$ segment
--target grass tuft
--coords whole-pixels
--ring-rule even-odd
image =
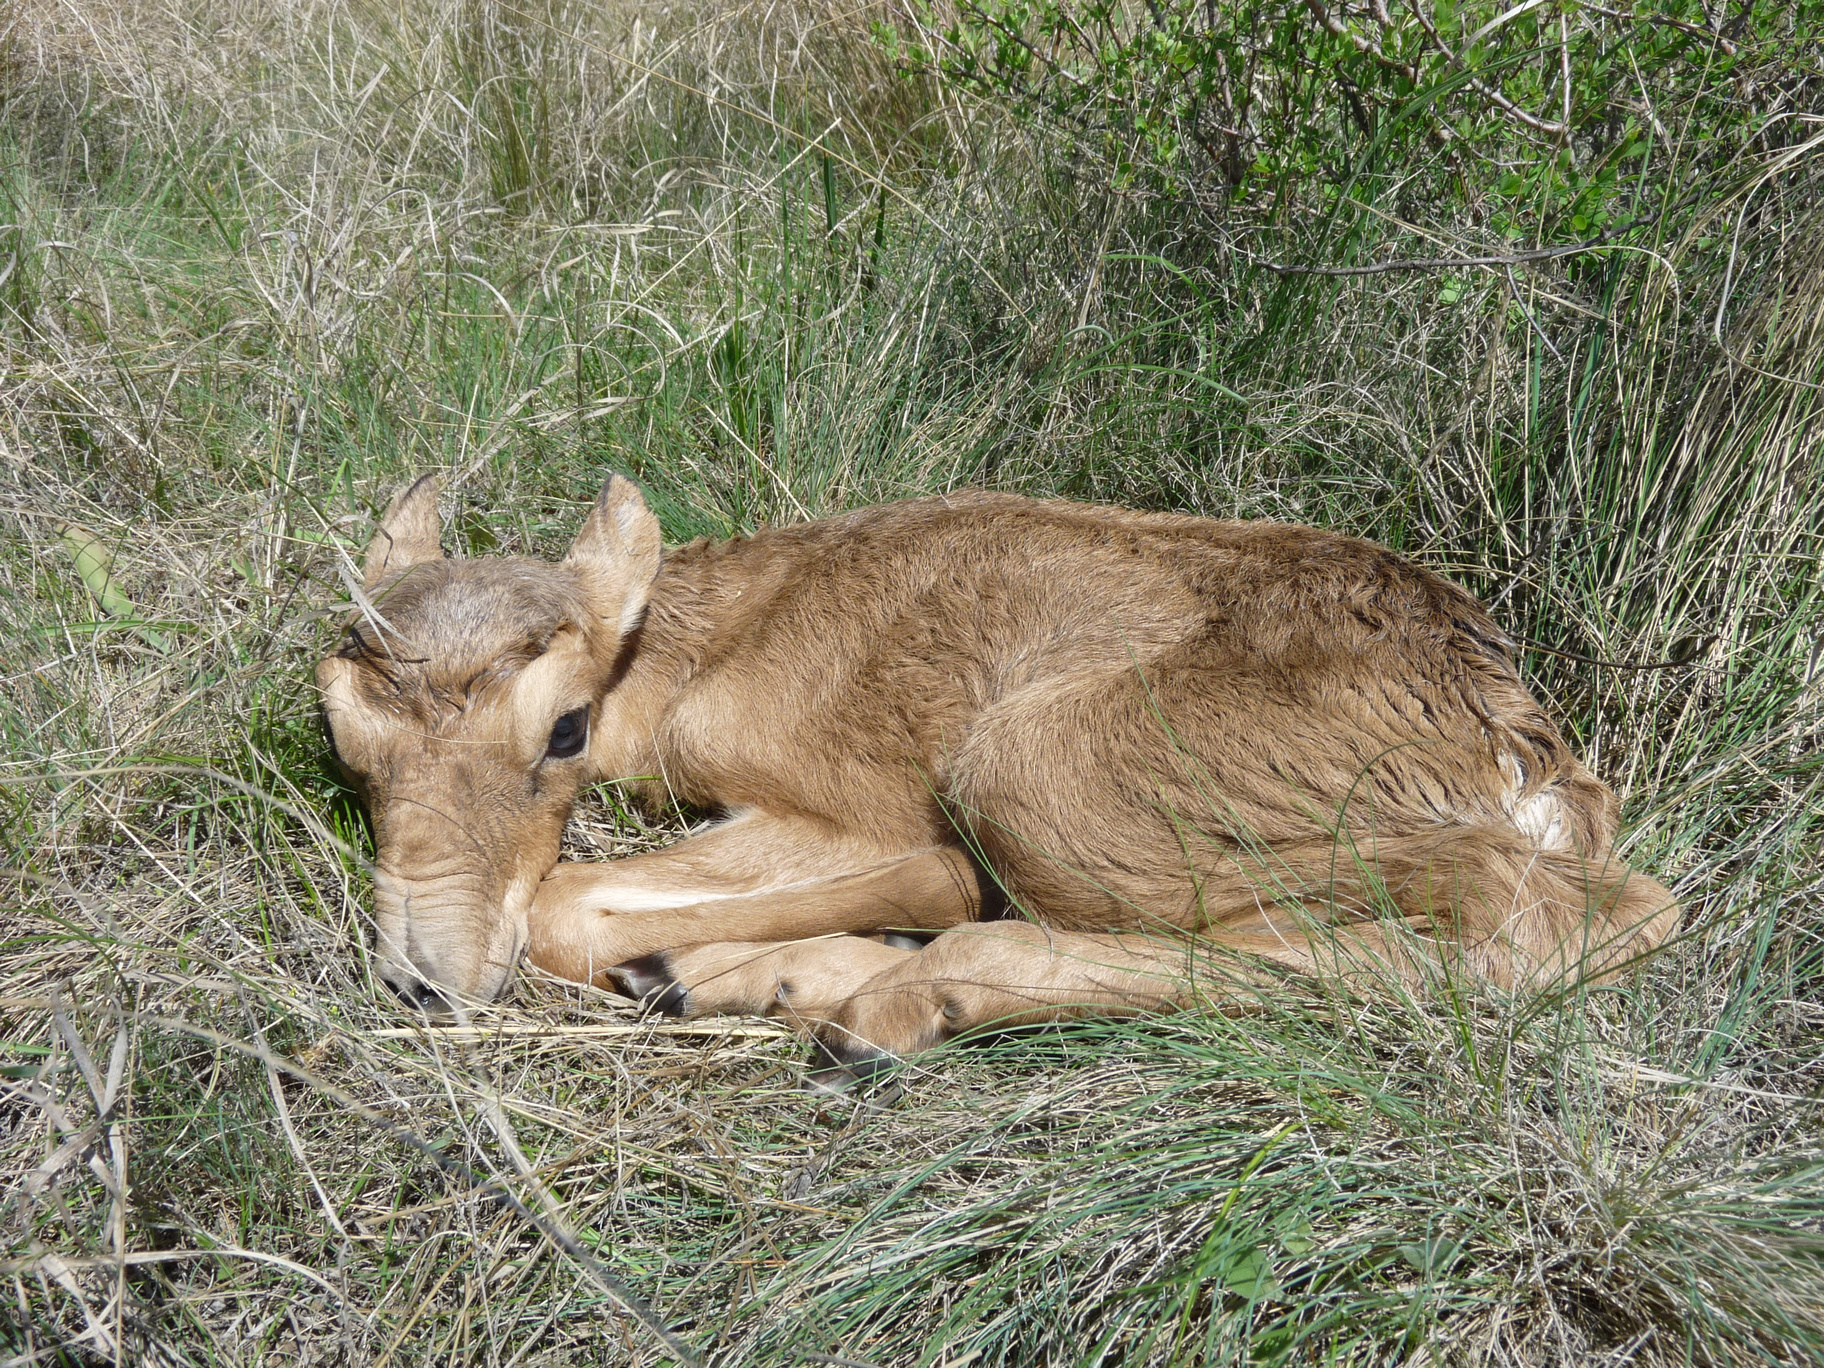
[[[388,7],[299,0],[19,0],[0,20],[0,603],[7,657],[1,698],[0,1359],[25,1364],[675,1362],[577,1259],[460,1172],[499,1184],[564,1231],[708,1362],[1751,1364],[1824,1360],[1824,753],[1823,202],[1814,72],[1782,76],[1779,112],[1727,157],[1696,121],[1727,91],[1653,108],[1660,127],[1610,190],[1635,224],[1625,242],[1515,265],[1324,275],[1270,269],[1512,254],[1478,194],[1413,196],[1422,167],[1362,162],[1346,217],[1298,195],[1224,214],[1111,171],[1081,138],[926,75],[899,76],[865,6],[419,0]],[[1332,526],[1377,538],[1470,585],[1520,638],[1529,683],[1627,805],[1629,857],[1671,883],[1689,911],[1680,940],[1628,982],[1569,1000],[1504,1000],[1480,988],[1372,1005],[1285,991],[1269,1011],[1035,1030],[922,1058],[891,1097],[819,1103],[800,1091],[804,1048],[763,1022],[642,1023],[615,997],[529,980],[465,1032],[424,1030],[388,1007],[368,961],[366,820],[326,767],[308,681],[376,512],[407,473],[445,472],[450,551],[560,554],[607,470],[641,479],[671,539],[724,533],[967,484]],[[674,838],[606,788],[588,796],[566,840],[572,856],[610,858]]]

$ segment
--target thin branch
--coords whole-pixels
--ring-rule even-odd
[[[1518,637],[1519,642],[1529,649],[1560,658],[1597,667],[1640,672],[1674,669],[1694,668],[1702,663],[1695,652],[1687,658],[1647,663],[1622,662],[1593,657],[1552,647],[1526,637]]]
[[[1411,12],[1433,44],[1464,76],[1467,84],[1486,99],[1525,125],[1559,140],[1567,138],[1572,131],[1569,124],[1540,118],[1521,107],[1476,77],[1471,69],[1444,41],[1418,0],[1413,0]]]
[[[1617,245],[1599,238],[1582,243],[1496,256],[1472,257],[1404,258],[1364,266],[1330,267],[1291,265],[1251,258],[1267,269],[1282,275],[1312,275],[1334,277],[1369,276],[1398,271],[1450,269],[1469,267],[1506,267],[1557,258]],[[1605,236],[1619,236],[1632,223]]]
[[[1659,14],[1642,15],[1631,11],[1620,11],[1584,0],[1583,8],[1592,13],[1616,20],[1668,27],[1691,36],[1703,39],[1716,44],[1724,54],[1732,58],[1737,55],[1737,45],[1713,29]]]
[[[1533,312],[1522,298],[1510,264],[1504,267],[1511,296],[1522,312],[1533,331],[1555,359],[1562,365],[1564,361],[1563,357],[1540,326]]]
[[[1320,0],[1305,0],[1306,7],[1326,30],[1336,36],[1348,39],[1360,53],[1369,56],[1386,67],[1398,72],[1417,84],[1420,77],[1416,67],[1385,55],[1379,44],[1373,43],[1327,11]],[[1375,18],[1384,25],[1391,24],[1391,19],[1386,13],[1384,4],[1377,4]]]

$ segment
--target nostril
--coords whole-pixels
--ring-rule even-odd
[[[409,1009],[419,1009],[434,1013],[442,1009],[445,1005],[441,994],[432,986],[419,979],[398,980],[386,977],[385,982],[401,1005]]]

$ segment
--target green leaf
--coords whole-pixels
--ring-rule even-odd
[[[1237,1251],[1216,1278],[1225,1289],[1250,1300],[1257,1300],[1273,1295],[1280,1288],[1270,1258],[1265,1249],[1257,1244]]]
[[[156,650],[168,650],[168,643],[162,635],[142,621],[136,607],[119,588],[113,574],[114,554],[96,534],[73,522],[65,522],[59,526],[60,535],[73,560],[77,575],[95,600],[103,616],[134,624],[137,635]]]
[[[1433,1274],[1445,1272],[1456,1262],[1461,1252],[1461,1246],[1456,1242],[1440,1236],[1422,1242],[1402,1245],[1397,1250],[1402,1259],[1422,1273]]]
[[[1316,1244],[1309,1218],[1302,1212],[1294,1212],[1281,1216],[1274,1224],[1274,1228],[1281,1247],[1289,1254],[1296,1256],[1309,1252]]]

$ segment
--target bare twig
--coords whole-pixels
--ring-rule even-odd
[[[1620,21],[1668,27],[1691,36],[1700,38],[1713,43],[1726,55],[1732,57],[1737,55],[1737,46],[1721,34],[1712,29],[1677,19],[1663,14],[1651,13],[1643,15],[1630,11],[1617,10],[1583,0],[1582,8],[1589,12]]]
[[[1521,297],[1511,264],[1504,267],[1511,295],[1532,329],[1546,348],[1559,363],[1563,364],[1564,358],[1542,329],[1532,311]]]
[[[1552,656],[1593,666],[1618,670],[1643,672],[1675,669],[1694,668],[1700,663],[1695,653],[1688,658],[1646,663],[1622,662],[1589,656],[1553,647],[1526,637],[1518,637],[1519,641],[1528,648]]]
[[[1413,0],[1411,7],[1412,13],[1433,44],[1464,76],[1466,84],[1491,103],[1524,125],[1561,141],[1567,139],[1571,131],[1570,123],[1544,119],[1531,113],[1473,75],[1472,69],[1446,44],[1418,0]]]
[[[1348,39],[1357,50],[1416,83],[1419,78],[1415,67],[1386,56],[1378,44],[1373,43],[1327,11],[1320,0],[1305,0],[1306,7],[1325,29],[1336,36]],[[1392,21],[1382,2],[1375,5],[1375,19],[1384,26],[1390,25]]]
[[[1616,246],[1606,239],[1621,235],[1632,223],[1602,237],[1581,243],[1495,256],[1467,257],[1405,258],[1362,266],[1346,267],[1305,266],[1280,263],[1253,258],[1268,270],[1285,275],[1311,275],[1333,277],[1370,276],[1399,271],[1453,269],[1473,267],[1506,267],[1553,259]]]

